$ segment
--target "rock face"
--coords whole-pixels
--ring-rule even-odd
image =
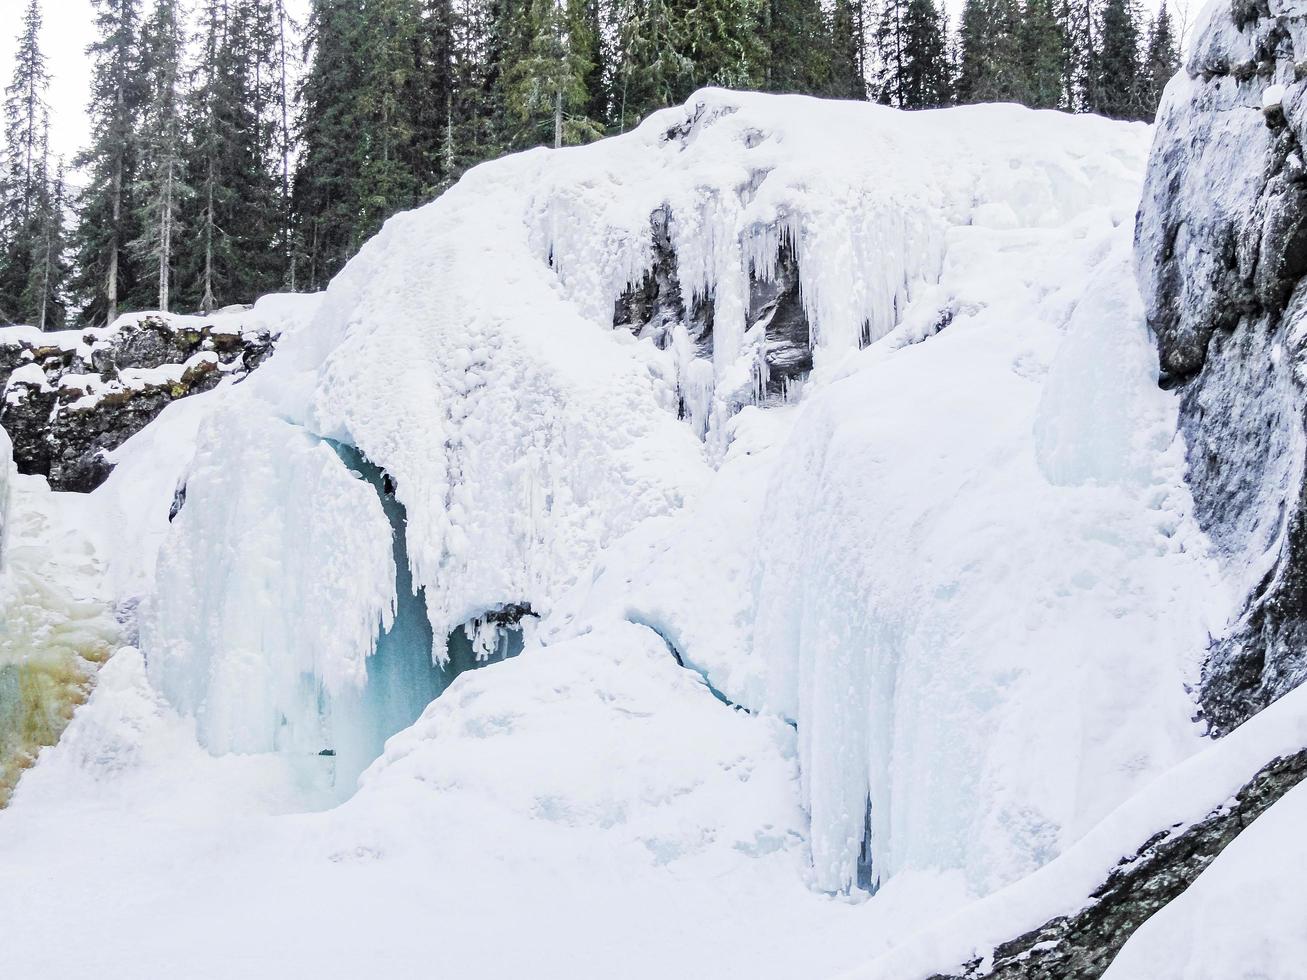
[[[1101,977],[1131,935],[1154,913],[1181,894],[1243,829],[1307,776],[1307,749],[1269,762],[1227,803],[1190,826],[1162,830],[1116,867],[1078,913],[1054,919],[1042,926],[995,949],[992,962],[973,961],[957,974],[937,975],[930,980],[1090,980]]]
[[[1304,349],[1307,336],[1307,175],[1302,148],[1307,132],[1307,80],[1299,80],[1307,63],[1307,7],[1290,0],[1223,0],[1207,8],[1185,67],[1169,86],[1161,109],[1136,230],[1136,270],[1160,354],[1163,384],[1181,391],[1181,420],[1197,514],[1245,600],[1240,612],[1210,647],[1200,690],[1201,709],[1215,734],[1227,732],[1307,678],[1307,488],[1304,484],[1303,451],[1307,400]]]
[[[0,329],[0,423],[13,440],[13,456],[20,472],[46,476],[55,490],[90,491],[103,482],[112,468],[101,452],[116,448],[156,417],[170,401],[215,387],[224,377],[243,378],[271,353],[276,338],[265,329],[245,331],[186,318],[147,315],[122,319],[111,328],[44,335],[25,328]]]
[[[805,380],[813,365],[810,325],[802,302],[798,262],[791,243],[782,241],[773,270],[765,277],[751,272],[746,309],[746,335],[760,344],[756,382],[761,395],[784,398],[792,386]],[[695,356],[711,361],[713,351],[714,297],[697,295],[687,304],[677,268],[677,258],[669,230],[669,216],[664,208],[651,215],[653,265],[641,283],[631,288],[615,302],[614,326],[651,340],[663,350],[678,341],[678,327],[682,327]]]

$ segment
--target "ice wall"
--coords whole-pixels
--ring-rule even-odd
[[[1169,396],[1155,387],[1157,369],[1128,270],[1128,240],[1149,133],[1145,126],[992,105],[928,113],[708,90],[623,137],[583,148],[525,153],[479,167],[428,207],[393,218],[331,285],[313,322],[293,332],[201,431],[183,506],[165,545],[145,650],[153,673],[214,749],[321,751],[321,731],[297,742],[282,719],[319,719],[321,691],[361,690],[376,637],[394,623],[398,553],[424,603],[434,661],[450,656],[444,639],[472,618],[509,603],[529,603],[548,643],[585,635],[602,619],[652,626],[731,701],[797,723],[815,886],[837,892],[916,870],[960,869],[974,891],[989,891],[1045,863],[1150,775],[1191,750],[1190,652],[1207,625],[1204,543],[1189,521]],[[792,251],[813,345],[814,372],[797,403],[757,409],[760,336],[745,329],[751,287],[780,272],[782,247]],[[653,268],[656,212],[665,214],[685,311],[712,299],[712,363],[671,331],[667,347],[613,326],[615,302]],[[388,477],[405,518],[401,555],[375,489],[335,459],[328,440],[355,447]]]
[[[1193,683],[1207,631],[1228,607],[1191,514],[1173,397],[1157,387],[1158,366],[1131,274],[1130,234],[1148,130],[1016,111],[1020,124],[1089,125],[1094,147],[1060,131],[1008,163],[1013,181],[968,212],[971,224],[947,229],[937,279],[919,286],[886,336],[817,374],[798,405],[740,411],[724,429],[730,441],[710,488],[668,523],[646,525],[611,550],[543,628],[558,642],[609,616],[654,626],[731,701],[796,723],[815,886],[838,893],[916,872],[959,870],[974,893],[991,892],[1053,859],[1124,798],[1201,744],[1186,686]],[[1083,174],[1135,174],[1090,199],[1079,196]],[[1044,166],[1060,210],[1031,208],[1041,183],[1023,179]],[[1006,109],[982,106],[977,114],[1018,147],[1021,129],[1004,129]],[[1078,171],[1047,165],[1074,144]]]

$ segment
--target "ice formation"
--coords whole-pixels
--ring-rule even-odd
[[[1127,273],[1128,227],[1148,130],[999,106],[926,114],[708,91],[625,137],[578,151],[528,153],[481,169],[425,209],[396,217],[338,278],[309,323],[287,330],[280,352],[204,422],[141,634],[152,674],[176,705],[196,713],[202,742],[215,751],[335,751],[329,704],[367,686],[369,655],[391,624],[398,595],[389,524],[374,491],[336,458],[329,441],[356,449],[392,481],[412,580],[403,591],[423,597],[437,666],[452,632],[488,610],[523,601],[546,617],[595,556],[652,517],[738,508],[741,481],[708,474],[753,422],[731,417],[754,398],[761,338],[743,329],[750,281],[774,274],[783,242],[792,247],[813,340],[813,394],[787,418],[751,527],[685,567],[737,568],[741,577],[712,598],[739,619],[723,632],[692,626],[693,609],[628,617],[655,627],[729,699],[797,722],[816,887],[843,892],[914,867],[959,867],[985,892],[1046,862],[1145,777],[1184,755],[1190,734],[1184,658],[1203,622],[1180,598],[1201,593],[1202,562],[1190,556],[1167,397],[1149,384],[1155,370]],[[711,398],[684,423],[687,353],[610,329],[615,301],[651,268],[650,214],[665,214],[686,304],[705,295],[713,302]],[[1035,734],[1059,780],[1013,774],[1011,758]],[[996,596],[1023,595],[1022,617],[995,616]],[[1134,678],[1132,700],[1114,693],[1123,669]],[[866,152],[835,152],[854,133]],[[1026,558],[998,565],[984,559],[1008,551]]]
[[[0,840],[0,864],[27,895],[51,888],[40,868],[88,820],[114,845],[85,859],[85,896],[186,866],[197,882],[92,919],[99,938],[222,908],[238,944],[181,926],[134,968],[174,972],[182,955],[219,977],[250,949],[280,973],[371,970],[377,943],[399,964],[485,975],[676,975],[825,976],[860,965],[894,980],[954,966],[1015,925],[1066,909],[1154,824],[1217,792],[1229,773],[1209,760],[1189,692],[1208,633],[1233,607],[1191,513],[1173,396],[1157,388],[1158,364],[1131,269],[1130,239],[1150,129],[1001,105],[924,112],[707,90],[622,137],[584,148],[524,153],[478,167],[428,207],[393,218],[318,299],[287,311],[277,352],[245,381],[178,401],[112,455],[117,469],[87,503],[103,527],[104,586],[140,624],[139,646],[120,653],[65,739],[21,785]],[[1206,780],[1169,808],[1164,790],[1190,771]],[[158,853],[141,826],[190,828]],[[926,941],[952,911],[964,925],[943,946]],[[348,900],[358,929],[321,929]],[[283,912],[313,939],[286,947]],[[371,900],[399,889],[413,900],[378,910]],[[286,911],[280,881],[302,885]]]
[[[6,804],[22,772],[34,763],[40,750],[54,743],[70,720],[75,707],[85,701],[96,670],[120,641],[119,625],[100,593],[100,564],[79,525],[85,518],[84,501],[54,500],[39,479],[16,475],[8,454],[9,439],[0,428],[0,613],[0,808]]]

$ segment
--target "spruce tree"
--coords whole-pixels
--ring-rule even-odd
[[[950,76],[946,32],[942,16],[932,0],[886,0],[876,34],[876,41],[881,66],[876,95],[882,103],[908,109],[918,109],[942,106],[950,101]]]
[[[1179,54],[1168,9],[1163,2],[1152,24],[1149,32],[1143,66],[1143,96],[1140,116],[1150,122],[1155,115],[1165,86],[1179,68]]]
[[[277,247],[280,229],[278,159],[275,119],[275,52],[272,33],[259,27],[266,22],[265,0],[204,0],[200,23],[202,50],[192,84],[186,170],[192,190],[191,207],[183,221],[187,231],[177,264],[188,287],[181,295],[186,303],[207,312],[226,304],[248,301],[280,287],[284,280],[284,257]]]
[[[365,25],[363,12],[357,0],[313,0],[307,30],[308,67],[299,92],[299,134],[302,150],[292,186],[297,237],[304,256],[303,285],[310,290],[322,289],[353,253],[359,243],[357,232],[359,221],[358,193],[363,154],[361,135],[363,124],[358,95],[362,84],[363,68],[357,55],[364,42]]]
[[[532,0],[525,10],[531,41],[526,58],[510,68],[508,78],[510,106],[522,122],[527,143],[551,143],[555,148],[588,141],[602,135],[602,123],[586,114],[592,96],[585,86],[594,66],[585,55],[594,50],[595,41],[591,35],[584,0]]]
[[[621,19],[617,32],[619,40],[615,57],[614,112],[618,129],[628,128],[651,111],[683,102],[697,88],[709,85],[753,89],[765,83],[768,52],[763,27],[767,9],[757,0],[620,0],[616,8]]]
[[[94,0],[98,40],[87,49],[93,63],[89,112],[92,122],[91,144],[74,162],[87,176],[78,204],[79,220],[74,240],[76,276],[73,285],[82,321],[92,325],[108,323],[139,294],[139,278],[128,245],[140,237],[139,212],[132,199],[140,157],[135,124],[144,110],[146,100],[140,61],[138,0]]]
[[[1141,70],[1139,52],[1139,38],[1135,11],[1129,0],[1104,0],[1100,21],[1098,46],[1092,52],[1090,81],[1086,109],[1116,119],[1138,118],[1140,113]]]
[[[684,49],[682,9],[668,0],[616,0],[613,4],[614,33],[617,38],[613,84],[614,96],[613,117],[617,131],[622,132],[634,126],[649,112],[681,102],[693,90],[694,62]]]
[[[1034,108],[1057,108],[1068,104],[1064,93],[1066,41],[1054,9],[1053,0],[1026,0],[1019,36],[1019,46],[1021,63],[1019,101]]]
[[[959,32],[960,56],[957,84],[957,100],[964,103],[1012,101],[1021,97],[1023,71],[1020,40],[1021,12],[1016,0],[967,0],[963,8]]]
[[[43,330],[61,329],[65,324],[67,309],[67,284],[70,268],[66,254],[66,219],[65,176],[62,162],[58,162],[53,173],[49,172],[48,117],[43,122],[37,185],[38,195],[32,217],[27,280],[19,302],[22,318]]]
[[[182,109],[181,70],[184,47],[177,0],[156,0],[154,9],[142,32],[142,59],[148,87],[148,100],[142,123],[140,140],[142,157],[139,180],[135,189],[141,234],[131,245],[140,262],[142,279],[157,286],[157,309],[166,312],[170,311],[175,251],[180,240],[181,218],[191,191],[185,180]]]
[[[40,45],[42,18],[38,0],[28,0],[15,58],[14,74],[5,94],[4,112],[5,136],[3,168],[4,179],[0,186],[0,316],[9,321],[33,322],[31,306],[22,302],[22,296],[27,287],[41,223],[38,213],[48,189],[46,177],[48,160],[46,133],[48,110],[45,99],[50,77]]]
[[[835,98],[863,100],[867,97],[866,0],[835,0],[831,12],[829,74],[823,94]]]
[[[760,87],[765,91],[807,94],[821,93],[829,87],[832,75],[831,47],[821,5],[817,0],[768,0],[762,12],[764,16],[763,33],[766,50],[761,67]]]

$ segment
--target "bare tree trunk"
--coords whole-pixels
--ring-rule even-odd
[[[282,220],[284,243],[287,255],[288,269],[288,287],[291,292],[297,292],[297,258],[291,219],[289,105],[287,85],[286,16],[284,1],[279,0],[277,7],[280,74],[279,78],[280,98],[280,128],[282,166],[281,170],[283,215]]]
[[[213,187],[214,183],[213,162],[211,156],[208,163],[206,194],[205,240],[204,285],[202,300],[202,311],[206,314],[211,313],[215,304],[213,289],[213,258],[214,202]]]
[[[161,312],[169,313],[170,297],[170,282],[171,244],[173,217],[173,160],[169,160],[160,211],[159,246],[159,307]]]
[[[556,91],[554,113],[554,147],[557,149],[562,147],[562,124],[563,120],[562,103],[562,92],[561,87]]]

